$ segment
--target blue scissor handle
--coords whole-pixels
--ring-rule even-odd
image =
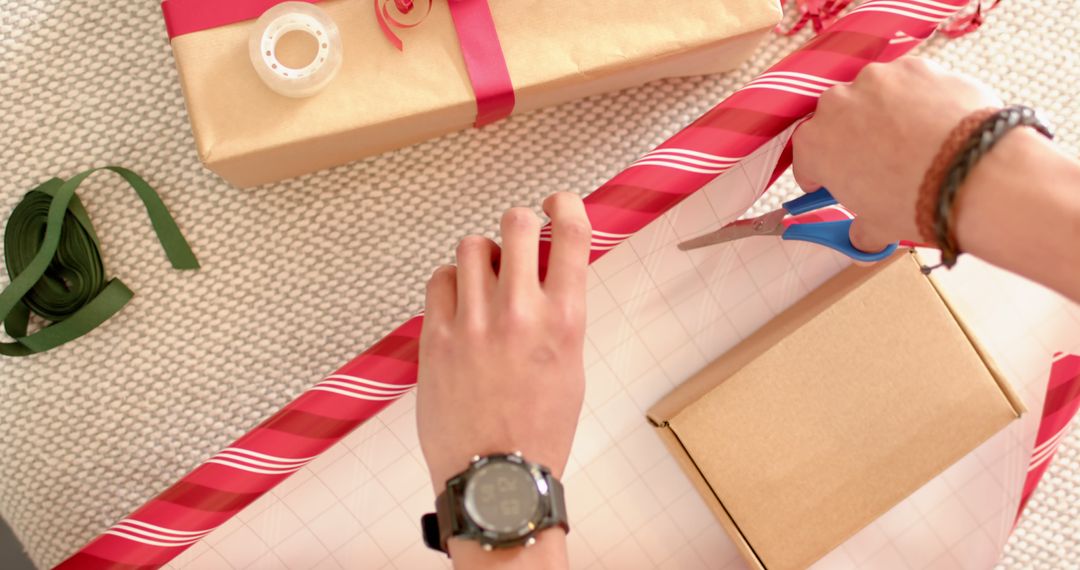
[[[828,206],[837,204],[837,201],[826,188],[823,187],[813,192],[808,193],[789,201],[783,203],[783,208],[788,211],[791,215],[797,215],[816,210]]]
[[[823,245],[843,254],[854,260],[868,262],[874,262],[882,260],[890,256],[897,249],[898,243],[892,243],[879,252],[865,252],[854,247],[850,240],[850,228],[853,220],[844,220],[840,221],[806,223],[790,225],[782,235],[782,239],[804,241]],[[827,192],[820,190],[799,199]]]

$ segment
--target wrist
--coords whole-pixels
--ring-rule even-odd
[[[1042,145],[1041,136],[1030,129],[1018,128],[1006,134],[971,171],[959,190],[964,206],[957,211],[956,224],[957,237],[967,250],[980,257],[995,256],[999,249],[993,246],[1003,224],[1024,218],[1029,205],[1033,200],[1036,190],[1023,184],[1022,179],[1034,167],[1033,154]]]
[[[999,264],[1009,264],[1014,246],[1033,243],[1031,239],[1008,239],[1014,232],[1032,230],[1054,223],[1060,214],[1069,215],[1068,210],[1075,205],[1075,201],[1058,200],[1059,189],[1066,186],[1071,177],[1060,170],[1076,166],[1068,161],[1053,161],[1057,153],[1052,143],[1030,128],[1017,128],[1006,134],[972,170],[960,190],[963,203],[957,208],[956,231],[959,240],[970,253]]]
[[[1074,246],[1080,239],[1080,199],[1077,195],[1076,181],[1080,179],[1080,163],[1062,153],[1049,141],[1031,128],[1017,128],[1003,137],[972,171],[961,190],[964,203],[957,211],[956,230],[959,241],[967,251],[989,262],[1039,282],[1075,299],[1080,297],[1080,283],[1061,267],[1080,266],[1080,249]]]
[[[1016,196],[1017,189],[1031,190],[1036,186],[1016,177],[1018,172],[1032,179],[1038,178],[1040,171],[1033,167],[1041,157],[1030,151],[1037,143],[1028,138],[1033,130],[1048,139],[1053,138],[1051,133],[1033,109],[1020,105],[1011,105],[1000,109],[986,108],[968,114],[950,133],[925,175],[919,193],[916,219],[924,238],[930,238],[941,251],[941,265],[951,269],[962,251],[960,241],[960,220],[962,216],[969,222],[965,225],[966,237],[983,244],[985,240],[977,240],[989,226],[997,233],[1009,216],[1020,212],[1019,205],[1006,198]],[[980,205],[992,204],[996,207],[1010,206],[1004,217],[975,215],[970,212],[963,216],[965,196],[975,190],[985,195],[977,197]],[[991,194],[994,188],[1006,194],[995,199]],[[1001,234],[993,238],[1000,248]],[[1023,206],[1031,206],[1032,200],[1023,200]],[[971,252],[970,242],[964,249]]]
[[[527,446],[520,446],[490,445],[477,447],[477,451],[467,455],[457,455],[435,462],[428,462],[431,466],[429,470],[433,488],[436,495],[445,490],[447,481],[467,470],[475,457],[484,457],[496,454],[512,453],[520,451],[522,456],[526,461],[538,464],[546,468],[557,479],[561,480],[569,455]]]
[[[436,513],[423,515],[422,523],[425,545],[449,554],[457,567],[496,567],[519,568],[524,561],[544,561],[539,567],[550,568],[559,560],[565,560],[565,534],[569,530],[563,486],[543,466],[530,462],[521,456],[501,453],[476,459],[462,475],[454,477],[436,499]]]
[[[547,568],[566,567],[568,563],[566,540],[566,532],[560,527],[551,527],[535,533],[536,543],[531,546],[523,546],[485,551],[478,542],[454,538],[448,541],[448,551],[456,569],[479,568]]]

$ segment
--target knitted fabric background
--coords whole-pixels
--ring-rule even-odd
[[[52,565],[367,346],[422,305],[422,283],[434,267],[449,260],[456,239],[470,232],[494,235],[501,210],[513,205],[534,205],[554,189],[587,193],[795,46],[796,41],[771,35],[753,59],[731,74],[665,81],[536,112],[303,178],[249,190],[234,190],[199,164],[157,1],[0,0],[0,209],[3,219],[25,192],[52,176],[66,177],[91,166],[119,163],[141,173],[161,192],[204,266],[198,272],[176,272],[169,266],[132,191],[106,173],[95,176],[79,190],[101,236],[108,275],[121,277],[137,294],[127,308],[90,335],[54,351],[27,358],[0,360],[0,509],[39,566]],[[1074,155],[1080,146],[1077,56],[1080,51],[1080,20],[1074,18],[1075,0],[1010,1],[991,14],[984,29],[960,40],[935,39],[917,52],[992,84],[1007,100],[1036,106],[1058,122],[1058,141]],[[1080,430],[1074,430],[1035,496],[1003,559],[1003,566],[1061,568],[1080,550]],[[766,201],[773,204],[795,188],[786,177]]]

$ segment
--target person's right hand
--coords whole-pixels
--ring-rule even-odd
[[[822,95],[815,115],[797,129],[793,137],[793,173],[798,184],[808,193],[824,186],[846,207],[858,216],[851,228],[852,244],[864,251],[879,251],[890,243],[902,239],[921,241],[914,218],[918,190],[925,172],[949,133],[965,116],[981,108],[1002,106],[1000,100],[985,87],[971,79],[947,71],[932,62],[916,58],[904,58],[891,63],[868,65],[851,84],[834,87]]]

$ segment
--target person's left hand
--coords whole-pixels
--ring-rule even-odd
[[[466,469],[472,456],[521,451],[526,459],[547,466],[559,478],[565,468],[582,403],[584,391],[583,349],[585,322],[585,293],[591,230],[581,199],[570,193],[557,193],[545,200],[544,209],[551,219],[553,236],[547,274],[542,283],[537,272],[541,222],[528,208],[509,209],[502,218],[502,248],[481,236],[465,237],[457,247],[457,265],[437,268],[428,284],[425,316],[420,342],[417,415],[420,441],[436,492],[442,492],[448,479]]]

